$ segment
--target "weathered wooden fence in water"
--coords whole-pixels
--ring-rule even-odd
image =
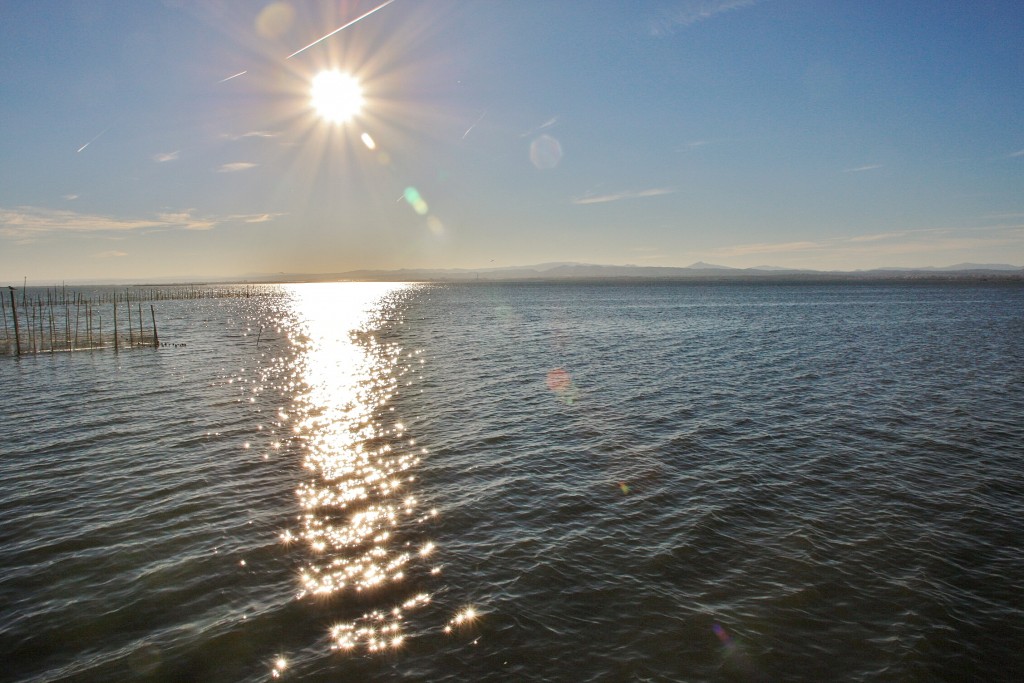
[[[255,286],[157,286],[123,290],[107,289],[90,291],[87,295],[66,287],[38,288],[30,295],[27,286],[19,291],[12,286],[0,291],[0,316],[3,320],[3,336],[0,340],[0,355],[16,356],[45,353],[72,352],[102,349],[126,350],[138,348],[158,348],[160,344],[154,302],[167,300],[247,297],[264,294],[267,288]]]

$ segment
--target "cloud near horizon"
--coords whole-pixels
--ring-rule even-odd
[[[572,203],[578,205],[604,203],[618,201],[628,199],[651,197],[675,193],[676,190],[669,188],[654,188],[650,189],[637,191],[627,191],[602,195],[593,195],[580,197],[572,199]]]
[[[195,216],[192,209],[182,211],[158,213],[155,218],[129,218],[28,206],[19,206],[12,209],[0,208],[0,241],[6,240],[23,243],[54,235],[69,233],[83,235],[110,233],[123,233],[147,229],[210,230],[219,225],[235,223],[261,223],[271,221],[282,213],[236,214],[219,217]]]
[[[173,151],[171,152],[163,153],[159,153],[153,156],[153,160],[158,163],[163,163],[176,160],[179,158],[179,151]]]

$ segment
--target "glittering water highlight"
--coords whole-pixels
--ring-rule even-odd
[[[292,404],[297,418],[293,431],[306,453],[303,465],[312,475],[297,488],[301,506],[300,529],[295,536],[287,532],[284,540],[300,539],[313,552],[302,570],[299,598],[361,592],[388,587],[403,594],[400,601],[385,612],[375,610],[359,619],[330,627],[334,646],[346,650],[362,646],[370,651],[402,645],[404,613],[430,602],[430,595],[418,591],[410,573],[423,570],[414,562],[428,557],[434,547],[418,527],[436,515],[436,510],[423,511],[415,494],[415,469],[426,451],[407,435],[402,422],[382,420],[379,415],[387,410],[405,372],[397,362],[403,350],[397,343],[378,339],[374,331],[380,327],[378,302],[389,297],[400,297],[405,287],[392,285],[313,285],[294,289],[293,306],[298,319],[299,361],[293,365],[306,389]],[[278,416],[283,422],[291,418],[282,411]],[[413,360],[420,351],[406,353]],[[400,589],[412,585],[408,594]]]
[[[344,283],[269,287],[250,298],[161,302],[161,339],[188,344],[147,352],[46,355],[5,362],[0,369],[6,394],[0,479],[0,651],[10,680],[593,681],[1015,680],[1021,669],[1024,481],[1018,464],[1024,409],[1024,289],[994,286],[408,285]]]

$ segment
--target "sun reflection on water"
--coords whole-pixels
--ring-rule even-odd
[[[389,283],[339,283],[290,287],[297,324],[292,339],[300,348],[297,372],[303,390],[293,406],[278,411],[278,428],[291,431],[304,447],[304,465],[309,477],[296,489],[301,509],[297,529],[281,533],[283,544],[305,544],[307,557],[299,572],[299,599],[319,599],[345,592],[388,591],[381,595],[394,596],[392,589],[405,587],[410,571],[419,570],[412,561],[429,556],[435,544],[410,531],[433,517],[433,512],[419,513],[412,472],[426,450],[417,448],[401,422],[388,423],[394,416],[389,405],[399,388],[402,350],[396,343],[377,338],[372,331],[380,327],[396,299],[412,286]],[[390,609],[370,612],[330,628],[332,649],[349,650],[359,647],[372,652],[401,646],[405,613],[430,602],[430,595],[409,584],[409,593]],[[434,573],[430,567],[422,567],[422,576]]]

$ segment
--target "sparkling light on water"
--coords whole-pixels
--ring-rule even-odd
[[[380,322],[380,301],[398,294],[406,285],[346,283],[295,287],[294,310],[301,324],[293,339],[302,347],[299,371],[306,390],[290,410],[281,410],[278,416],[282,423],[293,421],[292,431],[305,447],[304,467],[310,475],[296,490],[301,508],[297,533],[287,531],[280,536],[285,544],[300,539],[308,550],[308,560],[299,572],[300,598],[322,598],[344,592],[360,593],[403,585],[412,559],[430,554],[435,543],[422,539],[410,542],[402,531],[431,517],[418,511],[418,500],[409,488],[415,478],[410,473],[425,451],[408,438],[403,423],[388,424],[382,417],[399,386],[399,361],[403,351],[397,344],[385,342],[366,332]],[[428,594],[416,593],[394,608],[369,612],[354,620],[337,624],[330,629],[332,649],[349,650],[360,647],[372,652],[401,646],[406,636],[403,632],[405,613],[431,601]]]

